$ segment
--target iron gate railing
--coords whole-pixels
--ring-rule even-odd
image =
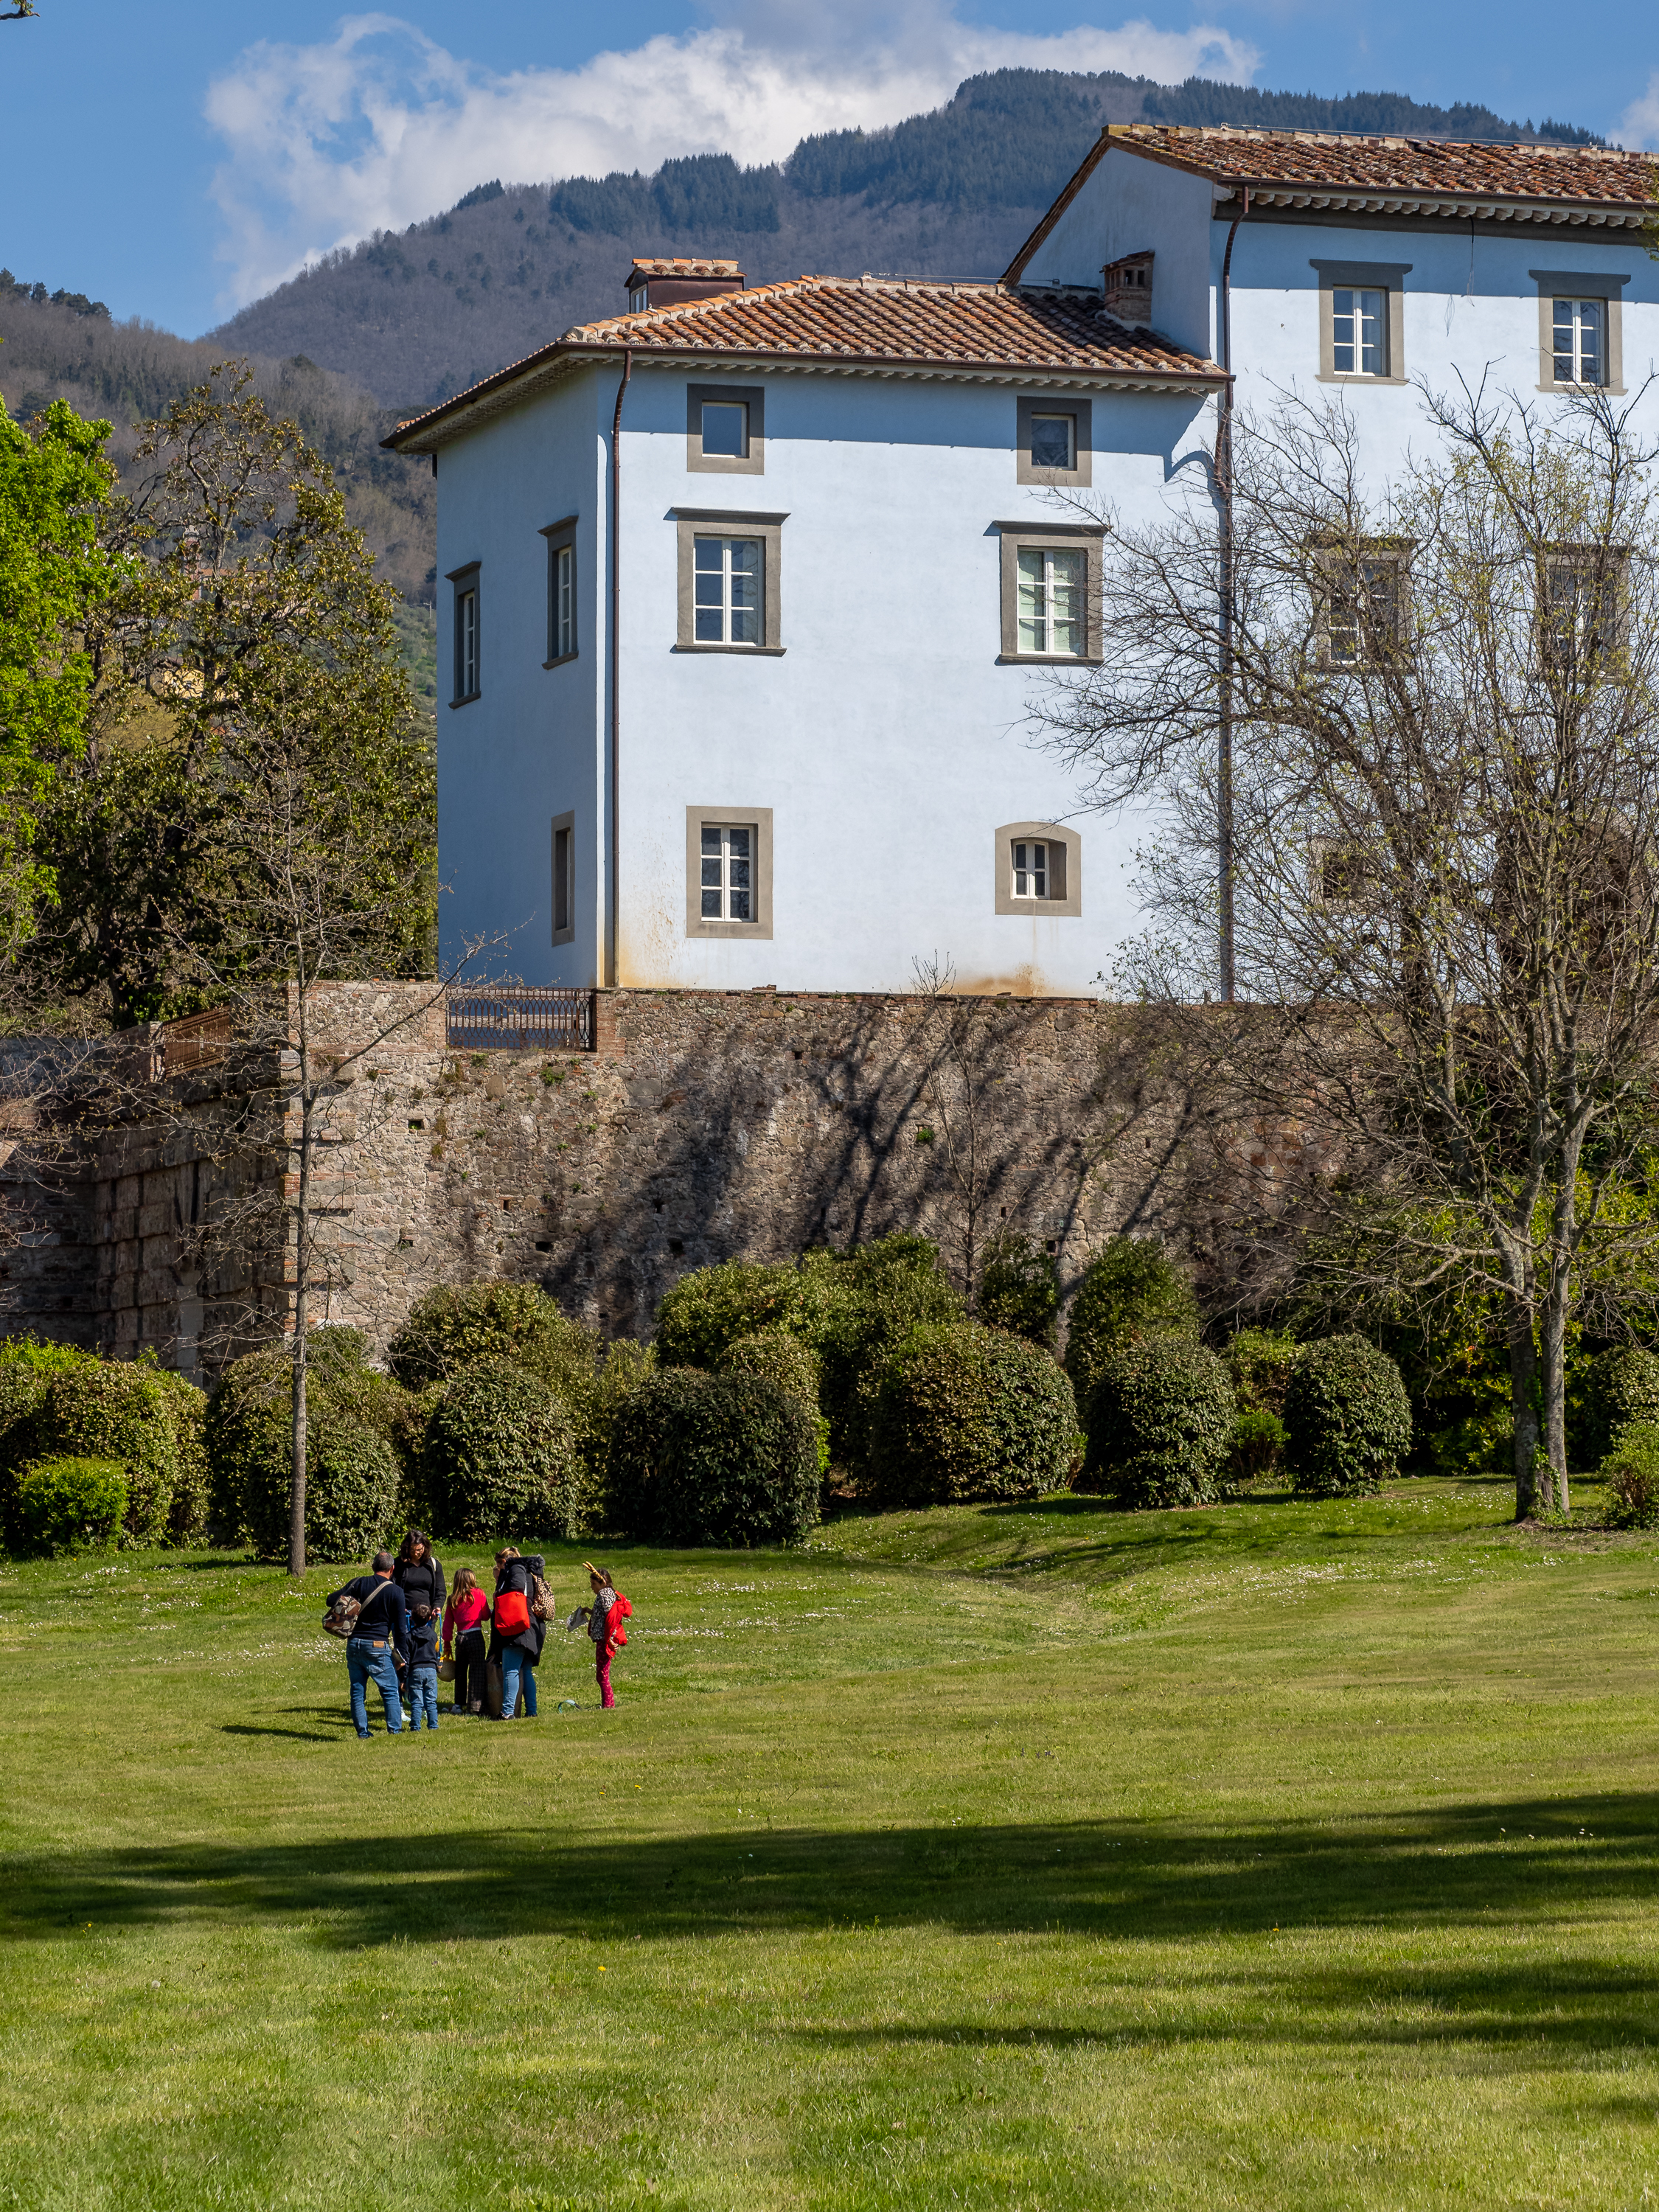
[[[593,1050],[596,994],[592,990],[550,987],[471,987],[453,988],[447,996],[447,1043],[453,1049]]]

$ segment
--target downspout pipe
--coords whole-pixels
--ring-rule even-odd
[[[1218,859],[1219,996],[1224,1004],[1235,1000],[1233,769],[1233,670],[1234,551],[1232,421],[1235,388],[1231,346],[1231,264],[1237,228],[1249,212],[1249,187],[1243,186],[1240,212],[1231,222],[1225,245],[1219,285],[1219,310],[1222,365],[1226,378],[1220,397],[1215,471],[1220,502],[1219,544],[1219,624],[1220,653],[1218,748]]]
[[[619,980],[620,899],[620,611],[621,608],[620,506],[622,471],[620,434],[623,401],[631,374],[632,348],[624,348],[623,373],[616,397],[611,451],[611,471],[610,651],[611,703],[609,780],[610,819],[610,890],[605,974],[609,988],[617,988]]]

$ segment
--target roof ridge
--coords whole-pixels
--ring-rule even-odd
[[[1156,120],[1108,125],[1108,135],[1121,137],[1169,136],[1192,138],[1288,143],[1304,143],[1454,149],[1487,153],[1515,151],[1545,159],[1601,159],[1618,162],[1652,161],[1656,156],[1648,149],[1583,145],[1519,138],[1507,141],[1440,137],[1407,131],[1355,132],[1228,124],[1192,125]]]

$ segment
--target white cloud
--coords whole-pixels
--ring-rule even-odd
[[[812,131],[887,124],[940,104],[964,76],[1006,65],[1089,71],[1115,69],[1173,83],[1193,73],[1248,82],[1260,59],[1254,47],[1208,24],[1169,33],[1139,19],[1110,30],[1083,26],[1044,38],[960,24],[946,0],[853,0],[831,9],[815,0],[733,0],[714,27],[653,38],[630,52],[602,52],[579,67],[489,73],[452,55],[403,20],[381,13],[343,18],[331,40],[303,46],[256,43],[210,88],[205,112],[228,149],[213,186],[227,231],[222,255],[232,271],[223,303],[243,305],[325,252],[436,212],[483,179],[523,182],[658,166],[663,159],[714,149],[748,163],[777,161]]]
[[[1659,70],[1650,73],[1645,91],[1622,112],[1611,134],[1613,143],[1631,149],[1659,149]]]

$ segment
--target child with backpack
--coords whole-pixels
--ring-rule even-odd
[[[413,1731],[419,1732],[424,1717],[428,1729],[435,1731],[437,1725],[438,1642],[440,1621],[434,1608],[424,1601],[416,1601],[410,1609],[407,1661],[407,1693],[411,1711]]]
[[[615,1586],[611,1574],[586,1562],[593,1600],[589,1607],[577,1609],[568,1626],[574,1626],[578,1620],[586,1620],[588,1635],[595,1645],[596,1676],[603,1709],[614,1709],[615,1699],[611,1680],[611,1662],[617,1650],[628,1642],[623,1623],[633,1613],[630,1601]]]

